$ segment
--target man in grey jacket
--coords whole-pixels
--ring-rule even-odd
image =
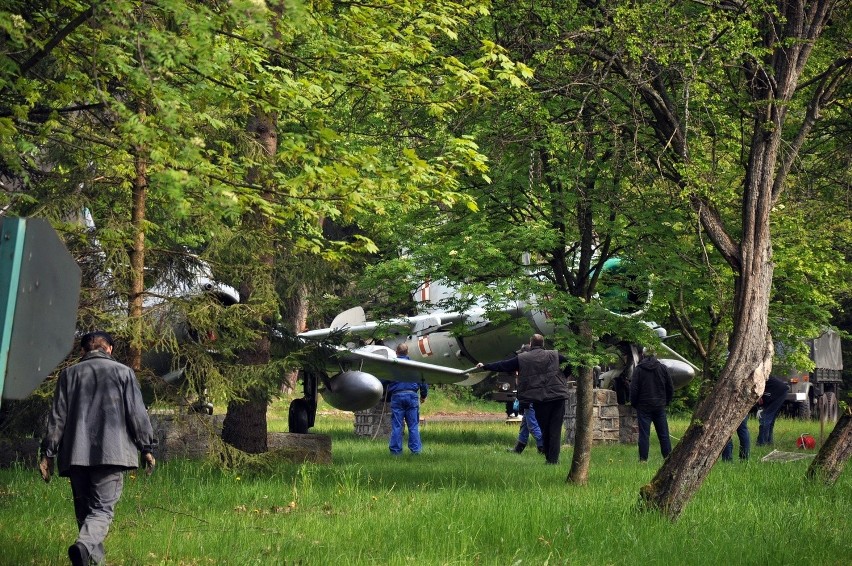
[[[43,479],[49,483],[53,471],[54,459],[58,459],[59,476],[70,477],[79,536],[67,552],[73,566],[104,563],[104,541],[114,516],[114,509],[121,495],[124,471],[138,468],[140,450],[149,474],[156,463],[151,451],[153,432],[136,377],[132,369],[114,360],[111,355],[115,343],[108,333],[98,331],[84,335],[81,340],[82,356],[80,362],[61,371],[56,387],[46,435],[41,444],[42,456],[39,467]]]

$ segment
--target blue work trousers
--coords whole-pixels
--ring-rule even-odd
[[[658,437],[662,456],[665,458],[671,453],[671,443],[668,426],[665,407],[651,407],[647,408],[636,408],[639,433],[638,441],[639,457],[639,461],[647,461],[649,455],[650,437],[650,428],[652,421]]]
[[[519,443],[526,445],[528,442],[530,434],[535,438],[537,447],[543,447],[542,433],[532,404],[531,404],[525,409],[521,423],[518,438]]]
[[[408,428],[408,447],[413,454],[419,454],[422,449],[419,427],[419,396],[415,391],[395,393],[391,399],[391,421],[392,427],[389,445],[390,453],[395,454],[402,454],[403,430],[405,424]]]

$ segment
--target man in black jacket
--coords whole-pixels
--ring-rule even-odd
[[[530,340],[530,349],[508,359],[487,364],[479,363],[477,367],[493,371],[509,373],[518,373],[518,381],[517,398],[522,402],[528,402],[533,404],[542,435],[543,450],[548,464],[558,464],[562,441],[561,434],[565,411],[565,402],[569,395],[568,383],[559,365],[568,360],[557,351],[544,349],[544,337],[540,334],[534,334]]]
[[[666,368],[655,356],[653,351],[646,347],[643,351],[643,360],[638,364],[633,373],[630,386],[630,397],[631,405],[636,408],[639,432],[638,445],[640,462],[646,462],[649,454],[649,448],[650,426],[652,421],[658,437],[663,458],[667,457],[671,451],[671,442],[667,423],[666,408],[671,402],[674,390],[672,380]]]

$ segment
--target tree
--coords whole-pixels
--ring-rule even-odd
[[[484,8],[478,3],[393,2],[370,7],[342,4],[267,6],[253,2],[201,3],[172,0],[145,3],[117,0],[82,10],[60,1],[9,5],[12,17],[2,19],[13,48],[4,54],[2,84],[3,167],[16,181],[8,194],[19,214],[50,210],[55,219],[86,206],[98,221],[94,236],[83,239],[96,263],[91,290],[108,288],[111,296],[83,316],[82,326],[117,328],[139,351],[161,348],[177,351],[176,367],[186,363],[188,375],[222,392],[238,392],[278,381],[282,363],[254,366],[240,362],[240,353],[267,339],[277,325],[281,301],[275,295],[269,269],[250,279],[259,257],[297,257],[314,253],[337,262],[374,246],[363,236],[333,243],[322,236],[324,219],[346,223],[385,212],[386,202],[402,203],[434,198],[447,202],[462,200],[456,189],[458,172],[483,170],[469,142],[439,127],[442,114],[486,92],[485,82],[511,73],[486,57],[475,69],[436,52],[432,42]],[[147,309],[145,328],[132,330],[126,323],[130,303],[151,295],[151,279],[161,284],[158,293],[181,287],[177,273],[192,276],[194,268],[179,265],[198,258],[207,260],[221,280],[245,290],[245,303],[224,310],[212,298],[202,305],[196,298],[164,296],[163,308]],[[277,143],[260,152],[246,125],[252,116],[266,116],[277,125]],[[173,319],[172,308],[180,311],[196,338],[179,345],[169,327],[160,336],[152,329]],[[432,116],[431,140],[415,136],[405,122],[413,116]],[[123,304],[124,314],[107,315],[108,307]],[[214,350],[199,337],[218,335]],[[251,225],[264,227],[255,237]],[[395,133],[391,144],[381,139]]]
[[[554,343],[569,356],[578,386],[578,418],[569,481],[584,485],[588,480],[592,438],[593,366],[608,362],[619,339],[654,340],[646,326],[603,308],[597,296],[609,283],[604,265],[616,256],[624,257],[623,269],[628,278],[645,288],[647,278],[631,269],[630,257],[645,238],[636,219],[636,203],[664,206],[667,195],[643,195],[630,179],[635,174],[620,127],[608,120],[607,107],[612,103],[592,64],[567,58],[561,37],[565,29],[578,25],[573,15],[547,7],[515,2],[497,4],[491,17],[467,32],[475,45],[483,36],[506,47],[508,58],[536,71],[527,78],[528,89],[503,88],[492,101],[460,116],[455,128],[476,132],[477,140],[490,163],[489,180],[466,179],[466,190],[477,202],[477,210],[451,209],[431,202],[393,228],[396,246],[408,247],[420,281],[430,278],[448,279],[461,287],[461,298],[451,308],[463,308],[471,298],[491,297],[495,304],[534,298],[555,328]],[[613,310],[637,310],[638,305],[621,305]],[[499,323],[498,307],[491,318]],[[530,263],[520,260],[525,251]]]
[[[642,146],[655,159],[662,175],[676,185],[690,201],[709,239],[734,272],[734,315],[727,360],[711,393],[700,404],[685,435],[650,484],[641,489],[642,504],[676,518],[702,483],[737,424],[761,394],[772,365],[772,341],[767,321],[773,273],[770,219],[801,148],[825,106],[829,106],[850,74],[850,60],[822,35],[831,22],[846,22],[848,7],[844,3],[817,1],[797,4],[778,3],[761,6],[645,6],[634,8],[624,5],[595,9],[602,34],[591,34],[600,41],[578,46],[578,52],[595,58],[625,80],[625,88],[639,100],[646,119],[644,130],[653,134],[657,143]],[[719,137],[721,144],[737,141],[699,116],[731,115],[734,111],[743,117],[744,150],[741,161],[733,152],[726,167],[727,185],[709,176],[699,152]],[[733,174],[741,166],[739,178]]]

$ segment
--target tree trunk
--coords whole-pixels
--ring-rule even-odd
[[[297,334],[306,330],[309,303],[308,300],[308,290],[305,283],[299,283],[296,288],[293,294],[289,299],[284,314],[286,319],[285,323]],[[280,387],[281,394],[289,394],[295,389],[298,379],[298,368],[285,374]]]
[[[267,420],[266,416],[269,400],[269,390],[261,385],[250,388],[237,398],[229,402],[226,416],[223,422],[222,439],[236,448],[251,453],[267,452]],[[269,158],[277,153],[277,124],[275,116],[258,110],[249,122],[248,130]],[[271,317],[262,320],[261,335],[256,341],[253,347],[242,353],[241,362],[246,365],[266,365],[270,359],[270,341],[267,333],[271,323]],[[266,233],[265,241],[271,242],[273,238],[268,220],[258,211],[245,215],[244,224],[247,228],[261,231]],[[254,281],[249,277],[239,285],[241,303],[249,303],[260,281]],[[263,272],[270,279],[267,283],[271,286],[274,263],[274,255],[270,252],[263,252],[257,261],[267,269]],[[261,182],[253,172],[250,181]],[[271,195],[267,192],[264,197],[271,200]]]
[[[832,432],[807,470],[806,477],[812,480],[820,480],[826,485],[833,485],[839,477],[843,470],[846,462],[852,455],[852,414],[847,413],[840,418]]]
[[[746,186],[743,197],[743,235],[737,256],[740,276],[736,279],[734,326],[727,361],[715,386],[699,405],[685,434],[651,482],[640,490],[640,501],[647,507],[659,510],[675,520],[706,478],[731,434],[760,396],[771,371],[773,350],[768,327],[768,310],[773,271],[769,220],[770,198],[774,177],[774,167],[780,135],[754,141],[748,178],[752,181]]]
[[[702,224],[718,250],[735,272],[734,327],[730,342],[728,359],[712,392],[701,402],[685,435],[650,483],[640,489],[640,501],[645,507],[659,510],[675,520],[707,476],[729,437],[762,393],[772,365],[772,343],[768,328],[768,309],[773,273],[770,227],[770,212],[780,195],[790,165],[825,101],[819,97],[811,100],[810,120],[801,125],[794,144],[788,144],[783,159],[779,157],[788,107],[812,49],[831,14],[832,0],[817,0],[813,2],[778,3],[780,17],[766,13],[764,43],[768,55],[761,61],[747,61],[743,68],[753,103],[752,134],[741,203],[741,239],[738,246],[725,229],[716,210],[695,194],[693,201]],[[688,163],[686,137],[672,140],[680,159]],[[665,112],[659,112],[661,124],[656,126],[662,134],[666,128],[681,129]],[[651,86],[642,94],[652,105]]]
[[[577,377],[576,432],[573,447],[572,463],[566,481],[579,485],[586,485],[588,481],[591,458],[591,452],[593,441],[593,427],[592,422],[594,398],[594,391],[593,372],[592,368],[581,368]],[[581,341],[584,345],[592,343],[592,334],[588,323],[582,322],[579,329]]]
[[[137,372],[141,369],[143,329],[144,270],[145,266],[145,231],[144,224],[146,217],[147,177],[147,162],[144,156],[144,149],[136,146],[134,155],[135,176],[132,189],[131,225],[133,233],[132,247],[129,254],[131,273],[131,280],[129,298],[129,315],[131,326],[130,344],[127,364]],[[140,111],[140,118],[144,118],[144,111]]]
[[[233,400],[228,403],[226,416],[223,422],[222,437],[223,441],[245,452],[255,454],[264,453],[268,450],[267,439],[267,421],[266,416],[269,400],[265,390],[254,388],[245,392],[246,398],[239,400]]]

